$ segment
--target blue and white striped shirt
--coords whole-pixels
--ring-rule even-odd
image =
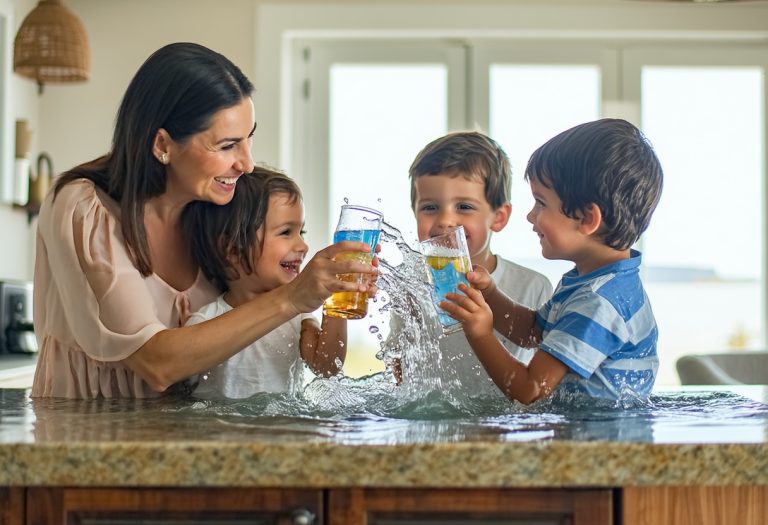
[[[628,396],[647,398],[652,390],[658,367],[656,347],[658,335],[656,323],[650,304],[639,277],[641,253],[632,249],[630,258],[605,266],[581,277],[574,269],[565,274],[550,300],[537,311],[537,321],[543,332],[543,338],[539,347],[568,366],[578,377],[576,381],[579,388],[594,397],[618,399]]]

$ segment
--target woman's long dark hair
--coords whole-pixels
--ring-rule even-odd
[[[163,193],[166,188],[165,168],[154,156],[152,150],[154,139],[159,128],[164,128],[175,142],[184,143],[190,136],[210,128],[213,115],[219,111],[236,105],[253,93],[253,86],[240,69],[224,56],[205,47],[194,43],[174,43],[159,49],[147,59],[134,76],[123,98],[117,115],[111,150],[108,154],[72,169],[58,177],[55,189],[56,195],[64,185],[76,179],[87,178],[120,204],[122,231],[128,251],[137,269],[146,277],[153,272],[144,225],[144,205],[148,199]]]

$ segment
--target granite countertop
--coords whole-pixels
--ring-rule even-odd
[[[369,486],[388,487],[606,487],[659,485],[768,485],[768,386],[733,389],[677,388],[665,393],[651,410],[584,413],[578,416],[538,411],[472,418],[410,420],[376,416],[342,418],[269,416],[242,403],[212,407],[195,400],[107,401],[30,400],[28,389],[0,389],[0,486],[206,486],[337,487]]]

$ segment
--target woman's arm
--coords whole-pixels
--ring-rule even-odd
[[[315,373],[321,374],[325,377],[330,377],[338,373],[346,357],[347,329],[347,320],[323,316],[322,327],[318,327],[316,320],[304,320],[302,324],[301,339],[300,344],[302,357]]]
[[[333,257],[341,251],[370,251],[368,244],[346,241],[331,246],[317,253],[298,276],[292,282],[260,295],[222,315],[196,325],[164,330],[157,333],[135,352],[125,359],[125,363],[146,381],[154,390],[163,391],[180,380],[209,369],[227,359],[248,345],[297,315],[310,312],[320,307],[325,299],[337,291],[367,291],[367,285],[341,281],[335,275],[346,273],[375,273],[373,266],[349,260],[334,262]]]

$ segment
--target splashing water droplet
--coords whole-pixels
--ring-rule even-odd
[[[379,328],[375,326],[370,326],[369,328],[369,332],[373,334],[377,333],[379,332]]]

